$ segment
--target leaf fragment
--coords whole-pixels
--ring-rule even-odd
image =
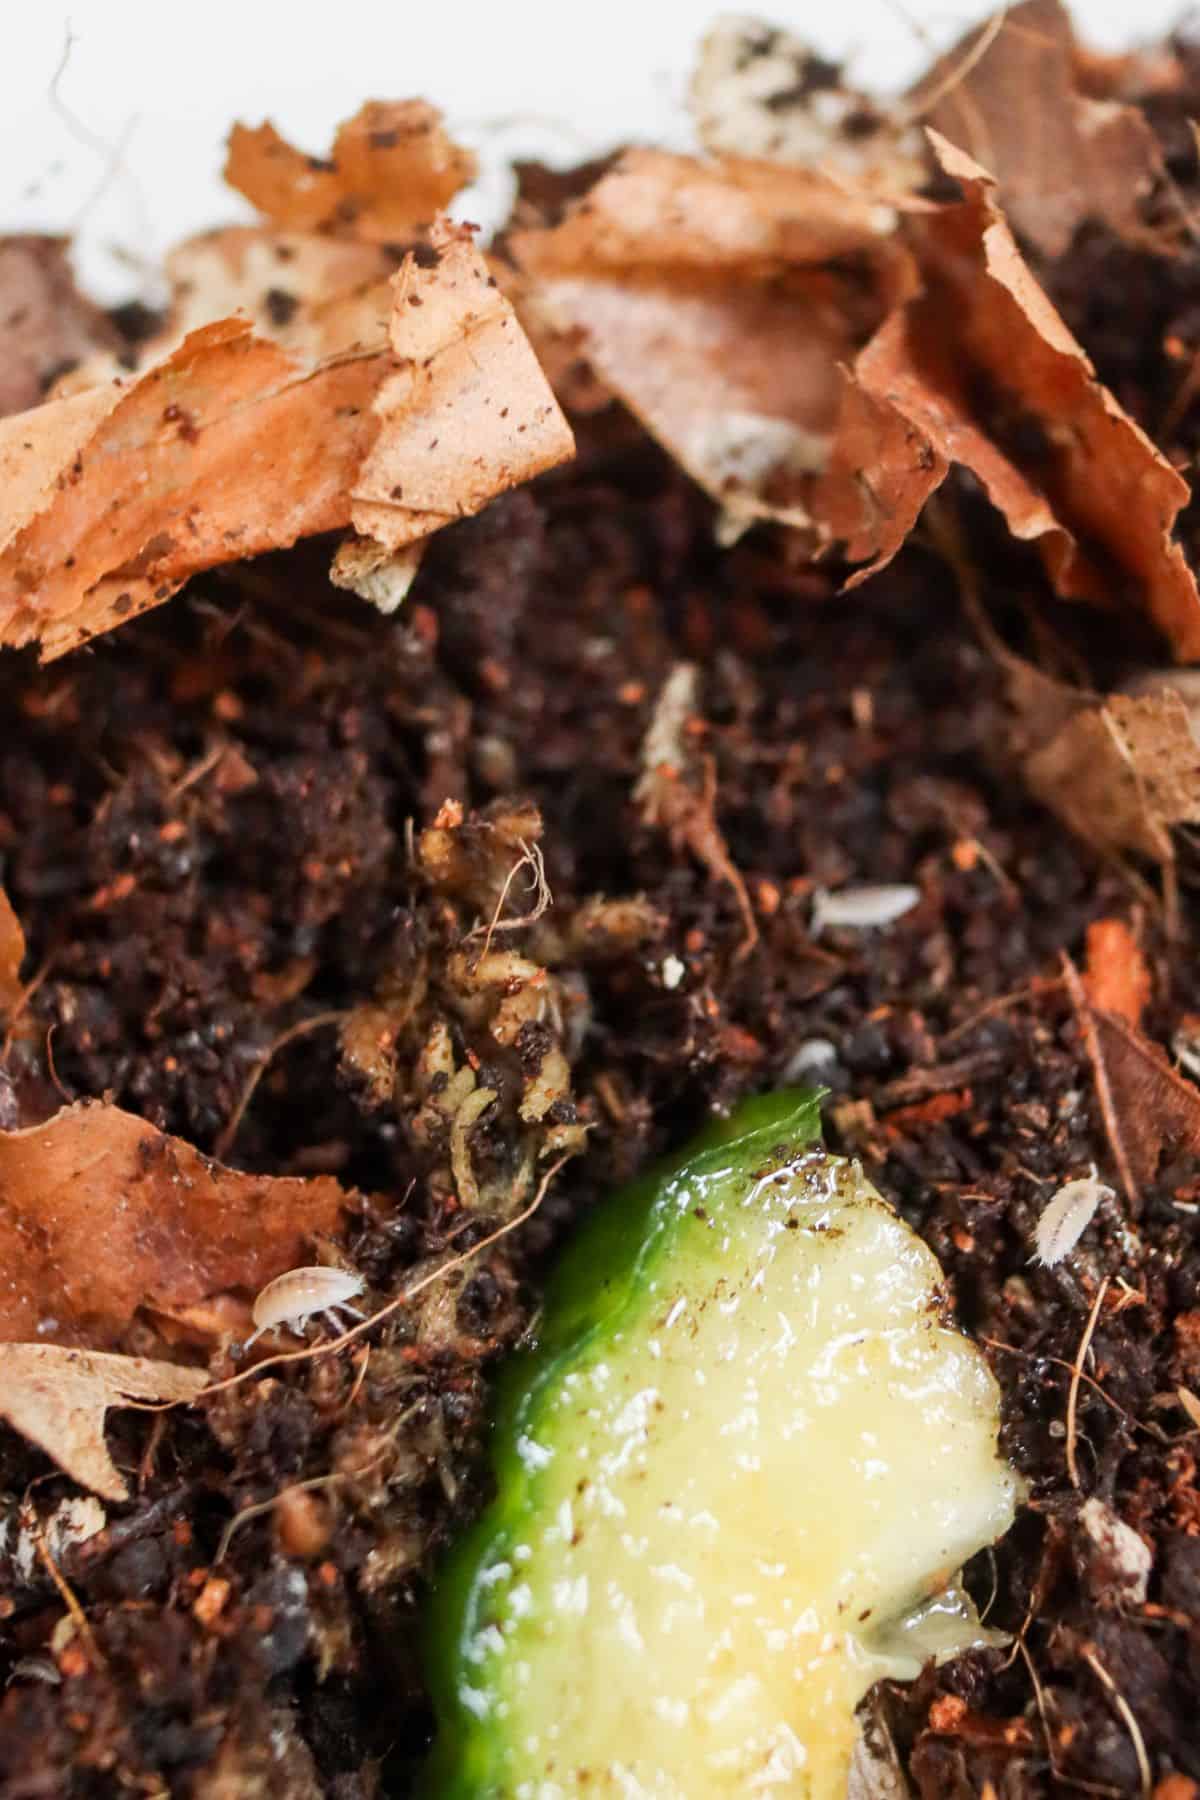
[[[401,240],[424,231],[475,174],[475,158],[446,133],[439,110],[420,99],[369,102],[338,128],[329,159],[316,159],[291,146],[268,121],[255,128],[236,123],[230,134],[225,179],[267,218],[284,229],[357,237],[374,242]]]
[[[336,1232],[348,1195],[332,1177],[284,1178],[241,1173],[214,1162],[180,1139],[166,1136],[145,1121],[104,1102],[70,1105],[39,1126],[0,1134],[0,1343],[39,1335],[97,1344],[116,1341],[139,1307],[181,1309],[231,1287],[255,1291],[274,1276],[302,1261],[313,1234]]]
[[[774,160],[794,165],[819,165],[861,186],[896,191],[920,186],[926,173],[919,133],[894,108],[883,108],[844,80],[841,72],[800,37],[752,16],[722,15],[701,42],[687,98],[700,140],[708,152]]]
[[[130,1493],[105,1444],[104,1426],[107,1410],[136,1400],[185,1402],[193,1400],[208,1381],[205,1371],[149,1359],[23,1342],[0,1344],[0,1417],[48,1455],[74,1480],[111,1501],[127,1500]]]
[[[1020,728],[1028,743],[1023,755],[1024,772],[1031,789],[1079,835],[1102,851],[1142,853],[1169,867],[1176,858],[1170,830],[1178,824],[1200,822],[1200,752],[1183,699],[1173,691],[1135,697],[1114,693],[1097,702],[1062,689],[1068,714],[1062,719],[1063,698],[1052,698],[1047,709],[1051,729],[1039,738],[1038,725],[1049,684],[1040,679],[1035,692],[1026,688]]]
[[[397,258],[381,246],[253,225],[215,229],[182,241],[166,253],[162,268],[172,296],[162,327],[132,351],[96,353],[58,380],[52,394],[57,399],[144,370],[170,356],[192,331],[236,315],[252,325],[255,335],[268,338],[296,355],[317,360],[327,354],[338,354],[355,342],[384,345],[390,304],[389,283]]]
[[[1049,258],[1063,254],[1081,223],[1095,220],[1145,249],[1155,241],[1139,217],[1139,206],[1164,176],[1162,155],[1154,132],[1142,111],[1109,99],[1093,99],[1079,89],[1077,51],[1067,10],[1059,0],[1026,0],[1009,11],[984,45],[989,22],[974,28],[937,62],[909,97],[908,107],[953,142],[961,145],[998,180],[1000,200],[1015,229]]]
[[[63,239],[31,235],[0,237],[0,417],[39,405],[52,381],[65,370],[101,349],[117,349],[120,338],[107,317],[76,289]]]
[[[1150,971],[1136,938],[1122,919],[1100,919],[1088,927],[1086,937],[1087,955],[1083,983],[1088,1000],[1093,1008],[1114,1013],[1136,1027],[1150,998],[1151,986]]]
[[[759,517],[809,527],[811,485],[824,466],[840,402],[839,362],[851,359],[908,279],[907,257],[889,237],[895,217],[890,207],[854,193],[817,171],[731,157],[708,162],[658,151],[629,151],[552,230],[516,232],[512,246],[532,288],[535,306],[574,341],[595,372],[724,509],[729,536]]]
[[[307,365],[251,331],[248,323],[228,318],[193,331],[173,353],[126,389],[92,389],[0,423],[0,643],[17,646],[37,641],[50,659],[166,600],[196,571],[275,548],[349,523],[351,485],[376,431],[370,406],[385,369],[385,349],[347,346],[343,356]]]
[[[1022,258],[984,170],[934,131],[929,134],[943,171],[962,187],[962,201],[906,219],[905,232],[920,270],[922,290],[894,310],[854,362],[853,379],[878,406],[892,409],[927,442],[927,466],[903,487],[908,516],[937,488],[951,462],[974,473],[1016,537],[1035,544],[1058,593],[1111,605],[1135,600],[1158,627],[1180,661],[1200,656],[1200,593],[1171,527],[1188,496],[1188,485],[1104,386]],[[860,466],[834,449],[830,467],[841,475],[839,490],[821,495],[821,516],[832,518],[837,500],[856,524],[855,549],[882,564],[900,539],[893,522],[873,497],[888,490],[897,439],[894,427]],[[910,472],[915,461],[911,445],[900,442]]]
[[[1094,1010],[1092,1016],[1120,1130],[1122,1144],[1135,1180],[1142,1185],[1153,1181],[1166,1148],[1200,1154],[1200,1089],[1175,1071],[1161,1050],[1119,1015]]]
[[[411,255],[390,285],[341,256],[311,259],[318,298],[302,318],[266,338],[237,316],[202,324],[132,382],[86,389],[0,423],[0,644],[40,643],[44,658],[57,656],[168,598],[195,572],[355,523],[365,535],[392,551],[481,506],[496,493],[571,454],[573,440],[507,301],[488,282],[485,264],[464,233],[446,226],[421,256]],[[366,277],[348,289],[326,293],[320,284],[354,267]],[[241,241],[252,260],[256,241]]]
[[[574,440],[516,316],[466,229],[443,221],[434,230],[427,253],[411,253],[394,279],[390,339],[395,363],[373,401],[379,431],[352,484],[351,519],[359,535],[394,552],[457,518],[478,511],[491,497],[565,459],[573,452]]]

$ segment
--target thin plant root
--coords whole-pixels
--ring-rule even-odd
[[[1080,1481],[1076,1456],[1078,1399],[1084,1364],[1099,1315],[1101,1306],[1109,1285],[1109,1277],[1105,1276],[1098,1287],[1071,1372],[1066,1415],[1066,1462],[1072,1486],[1079,1489]]]
[[[214,1154],[217,1160],[223,1160],[235,1141],[242,1119],[265,1072],[280,1050],[293,1040],[330,1024],[341,1022],[349,1015],[343,1010],[325,1012],[297,1022],[276,1037],[263,1053],[252,1069],[235,1107],[214,1146]]]

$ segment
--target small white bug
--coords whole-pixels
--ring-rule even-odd
[[[827,1068],[838,1061],[838,1048],[830,1039],[815,1037],[804,1041],[792,1055],[781,1071],[780,1078],[784,1084],[802,1080]]]
[[[1048,1268],[1058,1264],[1074,1247],[1094,1216],[1102,1198],[1115,1199],[1114,1190],[1099,1181],[1094,1163],[1088,1175],[1068,1182],[1054,1194],[1039,1217],[1035,1231],[1035,1259]]]
[[[882,928],[894,922],[918,904],[921,898],[920,889],[910,884],[869,884],[833,892],[821,887],[814,892],[811,929],[814,937],[820,936],[827,927],[861,930]]]
[[[282,1325],[300,1335],[310,1319],[322,1315],[339,1331],[343,1328],[342,1312],[360,1320],[365,1316],[348,1302],[363,1291],[363,1279],[353,1272],[325,1266],[311,1266],[290,1270],[271,1281],[260,1292],[253,1303],[252,1314],[255,1330],[244,1346],[247,1350],[264,1333]]]

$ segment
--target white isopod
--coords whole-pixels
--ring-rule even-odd
[[[833,891],[818,887],[813,894],[811,930],[815,938],[829,927],[857,930],[880,929],[893,923],[918,904],[921,898],[921,890],[910,884],[870,884]]]
[[[260,1292],[253,1303],[252,1314],[255,1330],[244,1346],[248,1349],[265,1332],[282,1325],[299,1334],[311,1319],[323,1314],[337,1330],[343,1329],[342,1313],[361,1320],[365,1316],[348,1302],[363,1291],[363,1279],[353,1272],[325,1266],[311,1266],[290,1270],[271,1281]]]
[[[1094,1216],[1102,1199],[1115,1199],[1114,1190],[1099,1181],[1096,1168],[1093,1163],[1089,1175],[1069,1181],[1053,1195],[1038,1219],[1035,1232],[1035,1259],[1049,1268],[1058,1264],[1074,1247]]]

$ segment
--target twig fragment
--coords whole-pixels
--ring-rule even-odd
[[[51,1550],[42,1521],[30,1506],[31,1521],[37,1553],[60,1596],[66,1609],[87,1649],[94,1667],[104,1670],[107,1664],[82,1605],[59,1568]]]
[[[1066,1458],[1068,1471],[1072,1486],[1078,1489],[1080,1485],[1076,1455],[1078,1398],[1084,1363],[1088,1352],[1103,1300],[1108,1288],[1110,1278],[1105,1275],[1098,1287],[1072,1368],[1068,1395],[1066,1417]]]
[[[1111,1085],[1092,1014],[1078,971],[1065,950],[1060,953],[1064,981],[1078,1021],[1085,1049],[1092,1067],[1094,1082],[1105,1131],[1131,1212],[1136,1217],[1141,1209],[1140,1192],[1132,1172],[1113,1098]]]

